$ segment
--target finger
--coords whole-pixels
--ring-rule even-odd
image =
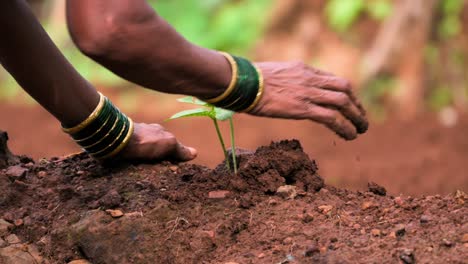
[[[348,80],[339,77],[333,76],[327,76],[321,75],[323,76],[316,76],[311,79],[310,85],[321,88],[336,91],[343,92],[347,94],[351,100],[363,115],[365,115],[366,111],[358,99],[354,94],[352,90],[352,86]]]
[[[173,157],[178,160],[183,161],[189,161],[195,159],[197,155],[197,150],[193,148],[185,146],[182,144],[178,142],[176,147],[174,153]]]
[[[355,127],[345,118],[337,111],[317,105],[310,105],[308,111],[308,119],[312,120],[312,121],[320,123],[326,126],[337,134],[341,137],[347,140],[354,140],[357,136],[357,132]]]
[[[343,116],[347,118],[356,128],[358,133],[364,133],[368,128],[368,122],[366,118],[356,106],[349,97],[346,93],[314,88],[307,90],[307,95],[309,98],[310,102],[321,105],[325,107],[330,107],[339,110]]]

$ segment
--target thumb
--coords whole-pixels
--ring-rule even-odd
[[[197,150],[193,148],[182,145],[184,144],[178,143],[176,148],[175,155],[174,155],[177,160],[184,161],[189,161],[195,159],[197,156]]]

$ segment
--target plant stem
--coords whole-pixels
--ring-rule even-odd
[[[235,174],[237,174],[237,169],[236,152],[235,143],[234,130],[233,117],[231,117],[229,118],[230,126],[230,130],[231,144],[231,148],[234,171]]]
[[[217,134],[222,147],[223,152],[225,157],[225,161],[227,169],[230,171],[230,164],[227,152],[223,138],[220,130],[219,127],[218,123],[216,119],[212,119],[214,123],[214,125],[216,129]]]

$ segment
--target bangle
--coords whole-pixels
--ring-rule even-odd
[[[230,63],[232,71],[232,79],[227,89],[218,97],[206,100],[209,103],[215,106],[239,112],[247,112],[252,110],[259,102],[264,92],[264,80],[260,69],[255,66],[247,59],[231,55],[227,53],[221,52],[221,53]]]
[[[114,106],[110,100],[100,93],[100,102],[96,108],[87,119],[78,125],[72,128],[61,127],[66,132],[91,156],[97,159],[103,160],[111,158],[118,154],[128,143],[134,131],[134,125],[133,121],[121,112],[118,108]]]

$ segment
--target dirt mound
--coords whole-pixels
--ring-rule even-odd
[[[446,197],[434,196],[417,198],[385,196],[385,189],[372,183],[369,192],[355,192],[324,186],[323,181],[317,173],[318,167],[303,151],[299,142],[294,140],[274,143],[255,152],[239,154],[239,174],[231,175],[222,164],[214,170],[193,164],[172,164],[167,162],[151,165],[115,164],[111,167],[103,167],[85,154],[34,162],[22,158],[20,164],[0,171],[0,263],[63,263],[85,258],[93,263],[328,263],[396,263],[463,263],[466,259],[468,235],[466,195],[461,192]],[[31,262],[14,262],[20,258],[28,258]]]

